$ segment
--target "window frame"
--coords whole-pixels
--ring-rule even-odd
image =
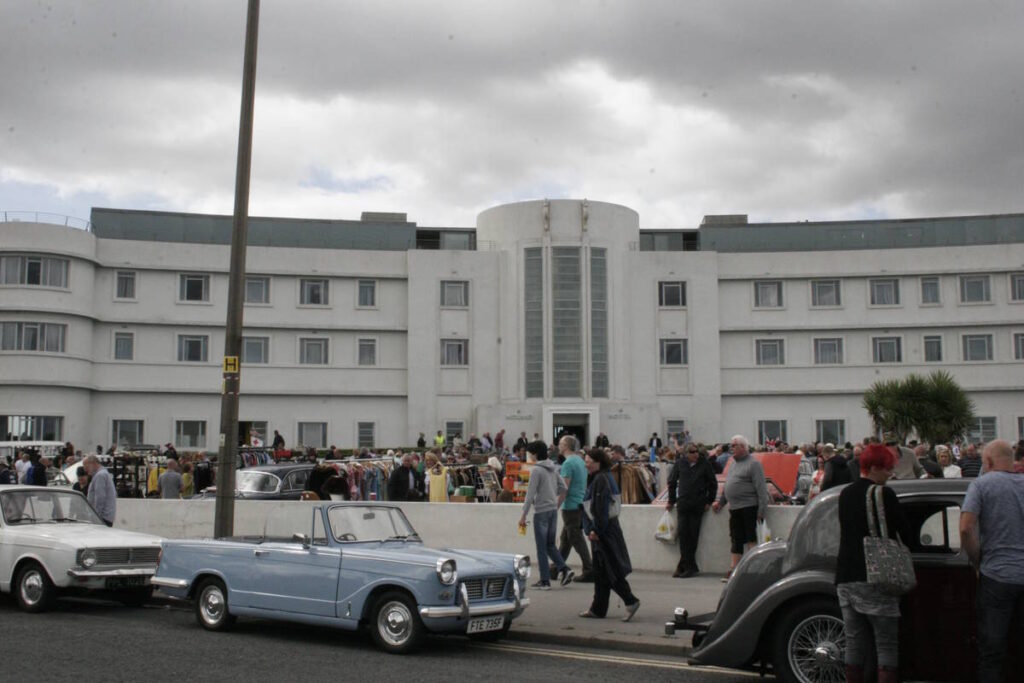
[[[960,305],[987,305],[992,304],[991,281],[990,275],[986,274],[974,274],[970,275],[959,275]],[[973,280],[983,283],[983,298],[978,300],[968,300],[967,296],[969,284]]]
[[[136,335],[134,331],[122,330],[114,330],[112,337],[112,345],[111,354],[112,360],[120,362],[132,362],[135,360],[134,345]],[[119,337],[127,337],[130,341],[130,356],[125,358],[118,357],[118,345]]]
[[[894,365],[902,363],[902,337],[897,335],[888,335],[884,336],[872,336],[872,364]],[[881,354],[880,352],[881,346],[879,345],[885,342],[895,342],[895,360],[880,360]]]
[[[68,324],[64,323],[52,323],[37,321],[5,320],[0,322],[0,352],[15,353],[67,353]],[[26,347],[26,334],[27,330],[34,330],[34,345],[30,348]],[[57,349],[48,348],[54,335],[58,338]],[[4,345],[8,338],[13,339],[13,346],[9,347]],[[6,333],[8,329],[13,329],[11,334]]]
[[[1011,304],[1024,304],[1024,273],[1015,272],[1009,274],[1009,297],[1008,299]]]
[[[146,443],[145,438],[145,419],[128,417],[122,418],[111,418],[111,443],[119,449],[121,448],[121,443],[119,438],[120,430],[117,428],[123,423],[137,423],[138,428],[137,433],[138,441],[127,444],[127,447]]]
[[[116,269],[114,276],[114,300],[120,302],[137,302],[138,271],[132,270]],[[123,275],[130,276],[131,284],[131,296],[120,296],[121,285],[121,279]]]
[[[0,286],[44,288],[66,291],[70,290],[70,259],[66,258],[39,254],[11,253],[0,254]],[[59,264],[62,277],[62,284],[53,284],[49,282],[53,274],[53,264]],[[38,282],[29,282],[30,263],[37,264],[37,272]],[[16,271],[12,280],[10,272],[12,263],[15,264]]]
[[[175,449],[198,450],[203,450],[207,449],[209,431],[208,429],[207,420],[198,418],[190,419],[179,419],[175,418],[174,423],[173,441]],[[187,445],[183,443],[181,439],[182,434],[180,427],[186,424],[196,424],[201,425],[199,437],[201,437],[201,442],[194,445]]]
[[[885,278],[872,278],[868,280],[869,290],[869,306],[873,308],[896,308],[902,306],[900,291],[900,279],[896,277],[887,277]],[[878,303],[875,296],[878,292],[878,288],[887,285],[892,287],[893,303]]]
[[[810,280],[811,308],[816,309],[839,309],[843,307],[842,286],[842,281],[838,278],[817,278]],[[818,287],[826,284],[834,284],[835,297],[836,303],[823,304],[819,303],[820,295]]]
[[[785,304],[783,280],[755,280],[753,283],[753,291],[754,303],[753,308],[759,310],[779,310],[785,308]],[[768,285],[774,286],[778,303],[776,305],[762,304],[760,295],[761,287]]]
[[[376,421],[357,420],[355,425],[356,445],[357,448],[367,448],[373,450],[376,446]],[[370,428],[370,437],[368,441],[364,441],[363,428],[368,425]]]
[[[975,416],[974,421],[968,428],[968,441],[974,443],[986,443],[998,437],[998,416]],[[987,431],[986,425],[991,421],[991,431]],[[990,434],[991,438],[985,438],[986,434]]]
[[[465,309],[469,307],[470,295],[470,285],[468,280],[442,280],[440,284],[440,306],[443,308],[448,308]],[[450,288],[452,289],[461,290],[462,303],[449,303],[447,294]]]
[[[814,366],[835,366],[844,364],[844,337],[816,337],[812,339],[812,349]],[[826,342],[836,342],[836,353],[837,361],[833,362],[826,362],[821,360],[821,355],[819,345]]]
[[[780,439],[787,443],[789,442],[788,435],[788,421],[785,419],[758,419],[756,432],[758,436],[758,443],[764,445],[768,439],[766,438],[767,432],[766,427],[773,423],[779,428],[780,433],[778,437],[771,437]]]
[[[468,367],[470,363],[469,354],[469,339],[465,338],[442,338],[440,341],[440,363],[441,367]],[[457,362],[453,363],[447,362],[448,354],[446,350],[449,346],[461,346],[462,362]]]
[[[327,448],[329,440],[329,422],[317,420],[300,420],[296,422],[296,437],[295,442],[298,447],[307,448],[312,447],[318,450]],[[305,443],[304,436],[304,425],[315,425],[322,426],[321,441],[319,445],[309,444]]]
[[[939,363],[943,362],[944,348],[944,339],[942,334],[928,334],[926,335],[922,335],[922,360],[926,363]],[[938,359],[928,359],[928,344],[933,341],[938,343]]]
[[[994,335],[987,333],[961,334],[961,360],[966,363],[990,362],[994,360]],[[985,358],[973,358],[969,352],[970,344],[979,341],[985,341]]]
[[[942,306],[941,283],[941,278],[938,276],[921,276],[919,279],[919,305],[923,307]],[[934,283],[936,299],[935,301],[925,301],[925,283]]]
[[[688,352],[688,338],[681,338],[673,337],[671,338],[661,338],[659,341],[659,366],[667,368],[684,367],[688,367],[689,363]],[[679,345],[679,362],[669,362],[668,353],[668,348],[675,345]]]
[[[375,279],[358,279],[356,286],[356,308],[361,309],[374,309],[378,308],[378,281]],[[364,304],[363,299],[364,285],[368,286],[372,296],[372,302]]]
[[[298,305],[301,307],[322,308],[326,308],[330,306],[330,280],[327,278],[299,278],[298,283]],[[313,303],[306,301],[307,293],[307,286],[321,285],[321,302]]]
[[[179,273],[179,279],[178,298],[177,303],[191,305],[211,305],[211,279],[209,274],[190,272]],[[202,284],[203,294],[203,299],[191,299],[187,298],[188,288],[188,281],[191,279],[198,279]]]
[[[377,337],[358,337],[356,341],[356,365],[359,367],[378,367],[378,352],[379,343]],[[365,342],[372,346],[372,357],[371,362],[364,363],[362,356],[363,346]]]
[[[243,335],[241,341],[240,356],[239,360],[242,365],[269,365],[270,355],[270,337],[263,335]],[[262,343],[262,360],[256,361],[246,360],[246,343],[260,340]]]
[[[209,363],[210,335],[178,333],[177,338],[177,362],[182,363]],[[198,340],[201,344],[201,359],[197,360],[190,360],[185,357],[189,342],[194,342]]]
[[[846,442],[846,418],[814,418],[815,428],[816,442],[823,443],[832,443],[835,445],[840,446]],[[837,423],[838,427],[838,434],[835,439],[830,439],[824,438],[823,429],[824,423]]]
[[[260,275],[246,275],[243,287],[243,304],[250,306],[272,306],[271,287],[271,277]],[[249,298],[249,286],[250,282],[256,282],[260,281],[263,285],[264,300],[260,301],[251,301]]]
[[[754,338],[754,355],[755,365],[759,367],[778,367],[785,366],[785,338]],[[777,354],[778,362],[764,362],[762,349],[771,346],[775,346],[777,350]]]
[[[1014,360],[1024,360],[1024,333],[1017,332],[1012,334],[1012,341],[1014,352]]]
[[[685,309],[687,306],[687,289],[685,280],[667,280],[663,281],[659,280],[658,285],[658,307],[665,309]],[[668,298],[667,293],[671,288],[678,289],[678,294],[680,303],[676,304],[665,303]]]
[[[298,365],[327,366],[330,364],[330,341],[329,337],[319,336],[298,337]],[[306,351],[307,346],[314,343],[323,344],[323,361],[318,363],[306,360],[307,356]]]

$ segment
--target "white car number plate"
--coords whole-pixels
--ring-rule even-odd
[[[470,634],[500,630],[504,625],[504,615],[498,616],[472,619],[468,622],[467,633]]]

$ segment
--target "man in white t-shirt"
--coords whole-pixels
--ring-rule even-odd
[[[31,469],[30,457],[27,452],[23,451],[20,458],[15,462],[15,467],[17,474],[17,480],[19,484],[24,484]]]

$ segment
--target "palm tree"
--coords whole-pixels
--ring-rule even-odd
[[[924,441],[933,444],[947,442],[953,438],[964,434],[974,421],[974,403],[948,372],[937,371],[925,378],[911,373],[902,379],[881,380],[871,385],[862,398],[862,405],[871,417],[876,430],[895,434],[902,442],[913,431]]]

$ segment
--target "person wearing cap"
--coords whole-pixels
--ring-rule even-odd
[[[76,470],[77,482],[72,486],[72,490],[80,492],[84,495],[87,495],[89,483],[89,476],[84,466],[79,466]]]

